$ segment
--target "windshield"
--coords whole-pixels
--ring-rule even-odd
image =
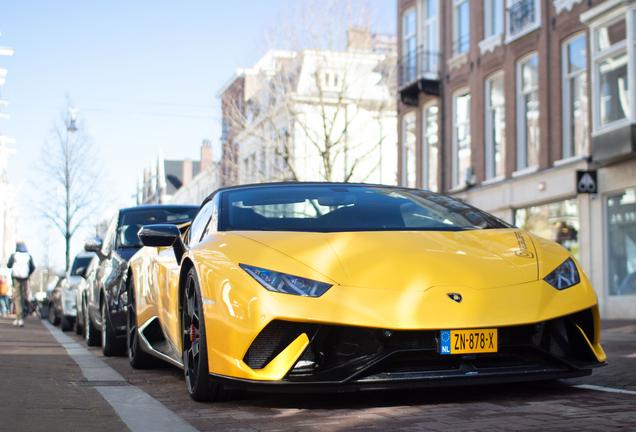
[[[128,211],[122,214],[117,235],[117,247],[121,248],[134,247],[139,249],[142,245],[137,235],[140,229],[145,225],[165,223],[171,223],[192,220],[198,210],[198,206],[188,206],[178,207],[168,206],[164,208],[147,208]]]
[[[85,270],[89,264],[93,257],[91,255],[86,257],[76,257],[73,264],[71,271],[71,276],[84,276]]]
[[[455,199],[435,193],[410,189],[375,186],[347,185],[290,185],[249,188],[225,192],[222,196],[222,210],[220,230],[271,230],[325,232],[354,231],[407,230],[453,231],[498,228],[508,228],[512,226],[495,217]]]

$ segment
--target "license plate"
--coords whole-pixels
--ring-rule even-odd
[[[457,354],[497,352],[498,345],[497,334],[497,329],[476,329],[474,330],[446,330],[440,331],[440,354]]]

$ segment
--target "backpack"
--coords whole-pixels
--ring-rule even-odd
[[[30,260],[31,258],[29,254],[24,252],[16,252],[14,255],[14,262],[12,268],[12,277],[18,278],[25,279],[29,277],[30,273]]]

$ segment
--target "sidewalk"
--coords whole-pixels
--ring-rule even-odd
[[[129,429],[98,391],[92,387],[75,387],[72,382],[86,380],[80,368],[39,319],[35,317],[28,317],[23,328],[14,327],[12,318],[0,318],[0,401],[0,429],[18,431],[43,431],[50,432],[76,430],[87,431],[128,431]]]

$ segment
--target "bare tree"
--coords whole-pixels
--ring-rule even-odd
[[[76,111],[71,108],[71,101],[67,98],[67,107],[62,111],[59,119],[54,122],[50,138],[45,141],[37,165],[38,170],[41,174],[39,182],[36,186],[43,198],[36,204],[36,208],[41,217],[49,221],[58,229],[65,239],[66,255],[66,271],[70,268],[70,255],[71,239],[80,227],[85,226],[103,201],[98,190],[102,175],[101,164],[90,138],[84,131],[83,122],[76,118]]]
[[[225,126],[230,144],[225,146],[224,163],[236,165],[226,170],[233,173],[242,172],[247,181],[288,180],[367,181],[372,174],[382,172],[382,164],[393,164],[397,170],[397,132],[395,84],[396,56],[394,41],[391,37],[371,34],[372,14],[366,0],[302,0],[290,4],[265,39],[267,51],[253,71],[245,73],[240,88],[228,88],[222,98]],[[374,177],[385,183],[395,183],[394,173],[391,178]]]

